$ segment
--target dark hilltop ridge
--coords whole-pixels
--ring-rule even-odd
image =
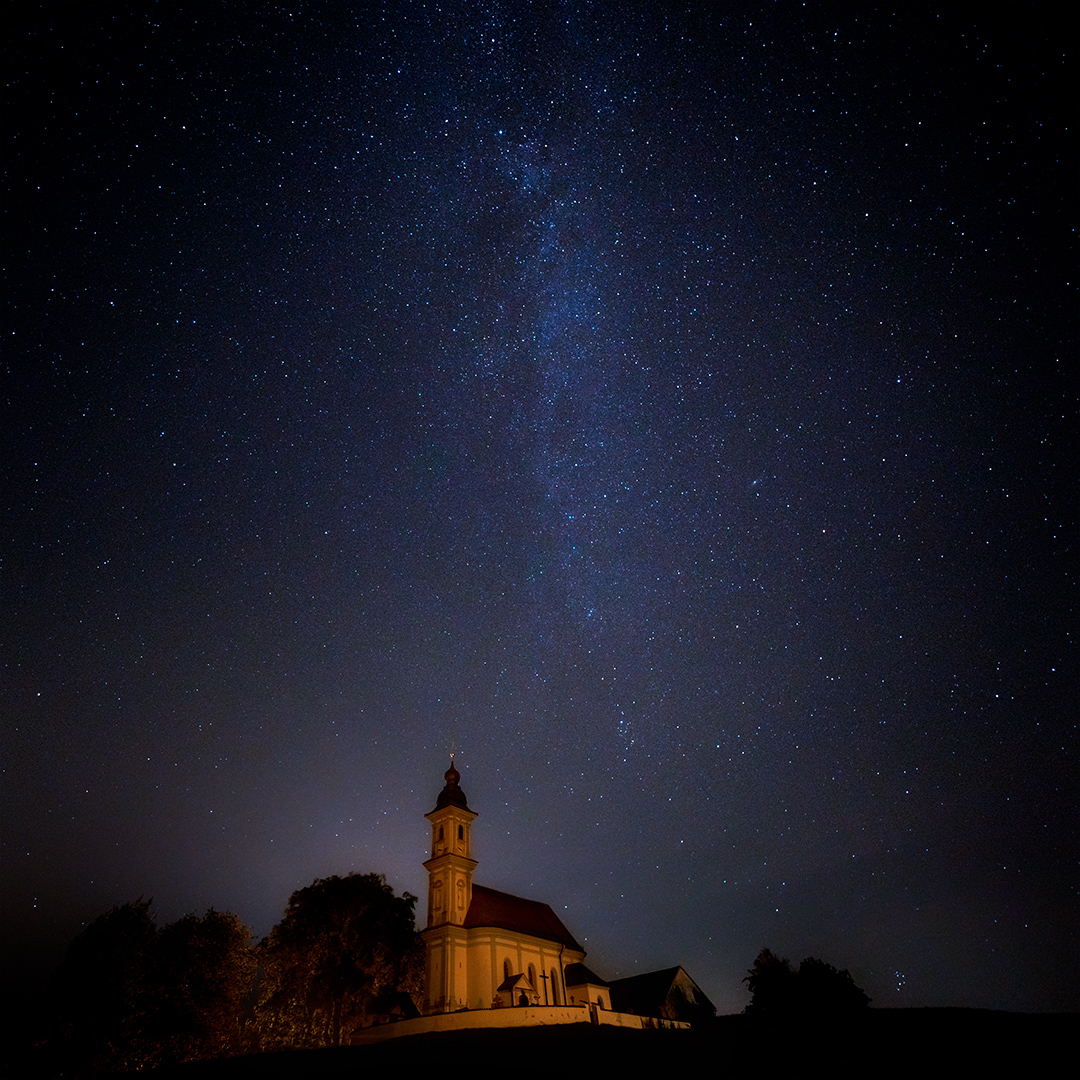
[[[601,1075],[664,1075],[680,1065],[704,1068],[730,1079],[805,1076],[840,1078],[969,1077],[974,1078],[1075,1077],[1080,1059],[1077,1039],[1079,1014],[1024,1014],[954,1008],[907,1010],[871,1009],[855,1021],[775,1024],[740,1015],[718,1017],[713,1024],[690,1031],[633,1031],[584,1025],[508,1030],[476,1030],[427,1034],[366,1047],[291,1052],[194,1063],[152,1075],[197,1080],[310,1077],[413,1076],[456,1060],[477,1076],[507,1073],[523,1077],[549,1077],[555,1064],[573,1061],[579,1071]]]

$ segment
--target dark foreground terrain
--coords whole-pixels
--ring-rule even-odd
[[[719,1078],[818,1077],[883,1078],[992,1077],[1011,1078],[1076,1077],[1080,1072],[1080,1017],[1072,1014],[1032,1015],[957,1009],[871,1010],[854,1024],[767,1025],[743,1016],[720,1017],[710,1029],[690,1031],[631,1031],[587,1026],[442,1033],[395,1040],[369,1047],[297,1052],[193,1064],[159,1075],[196,1080],[259,1077],[404,1077],[439,1074],[448,1068],[476,1076],[550,1077],[559,1074],[610,1076],[669,1076],[685,1070]]]
[[[871,1010],[852,1023],[769,1024],[741,1015],[720,1017],[709,1028],[689,1031],[632,1031],[588,1026],[440,1033],[393,1040],[368,1047],[285,1052],[194,1063],[145,1075],[176,1080],[243,1080],[250,1078],[345,1078],[437,1076],[446,1073],[465,1076],[550,1077],[555,1075],[631,1077],[676,1075],[684,1070],[721,1080],[800,1077],[843,1078],[1010,1078],[1076,1078],[1080,1073],[1080,1017],[1076,1014],[1021,1014],[959,1009]],[[51,1076],[31,1059],[5,1053],[0,1060],[0,1075],[6,1078]]]

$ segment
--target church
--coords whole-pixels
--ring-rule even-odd
[[[473,883],[476,861],[472,855],[470,829],[476,816],[460,786],[460,776],[452,760],[434,809],[425,815],[431,826],[431,857],[423,863],[428,872],[427,924],[421,934],[426,950],[426,988],[422,1011],[427,1018],[473,1011],[472,1027],[511,1021],[510,1015],[476,1017],[474,1011],[514,1008],[514,1025],[578,1022],[634,1027],[653,1026],[687,1027],[690,1021],[712,1018],[716,1010],[681,966],[608,984],[584,965],[585,951],[548,904],[515,896]]]
[[[424,816],[431,822],[431,856],[424,864],[429,876],[427,926],[422,932],[426,953],[426,990],[423,1012],[428,1014],[524,1005],[555,1006],[571,1004],[611,1006],[607,986],[584,966],[585,952],[549,905],[473,884],[473,872],[478,862],[471,855],[470,828],[477,814],[468,807],[466,797],[459,784],[460,776],[452,761],[434,810]]]

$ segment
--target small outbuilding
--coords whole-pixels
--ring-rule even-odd
[[[699,1024],[713,1020],[716,1008],[681,965],[613,981],[609,984],[611,1005],[616,1011]]]
[[[536,989],[525,974],[515,974],[506,978],[498,987],[496,993],[496,1003],[498,1007],[517,1007],[539,1004],[539,996]]]
[[[597,975],[583,963],[577,962],[566,966],[565,977],[567,1000],[569,1004],[592,1005],[611,1011],[612,1005],[608,982]]]

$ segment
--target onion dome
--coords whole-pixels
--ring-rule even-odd
[[[465,794],[459,786],[460,774],[455,767],[452,757],[450,767],[444,775],[445,785],[438,797],[435,809],[437,810],[450,805],[459,806],[469,810]]]

